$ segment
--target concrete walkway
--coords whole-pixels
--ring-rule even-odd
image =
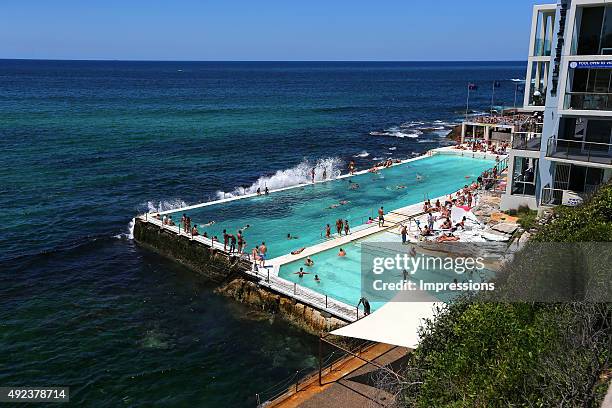
[[[384,407],[393,404],[393,395],[386,391],[377,388],[376,383],[382,372],[378,367],[353,356],[349,357],[333,365],[333,369],[322,377],[322,386],[319,385],[318,373],[307,379],[302,384],[297,393],[292,391],[271,402],[267,407],[283,408],[304,407],[318,408],[323,407],[344,407],[351,408],[367,406]],[[381,366],[393,365],[396,369],[401,366],[409,350],[404,348],[385,344],[377,343],[362,352],[361,357],[367,360],[372,361]]]

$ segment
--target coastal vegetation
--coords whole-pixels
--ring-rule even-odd
[[[437,311],[437,319],[427,322],[421,329],[422,344],[410,357],[410,368],[406,373],[405,383],[401,385],[401,405],[420,407],[448,407],[565,406],[598,407],[605,394],[611,376],[610,361],[612,338],[612,309],[610,301],[612,222],[612,185],[607,185],[583,205],[573,208],[557,207],[550,222],[540,227],[526,246],[500,274],[499,283],[502,289],[502,298],[493,300],[483,295],[465,297]],[[575,254],[580,252],[588,266],[576,269]],[[548,264],[548,269],[544,268],[540,264]]]

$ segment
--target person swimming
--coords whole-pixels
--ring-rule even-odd
[[[305,265],[311,267],[314,265],[314,261],[309,257],[311,256],[308,256],[305,261]]]
[[[294,273],[295,275],[296,273],[299,277],[300,278],[304,278],[302,277],[306,274],[309,274],[309,272],[305,272],[301,266],[299,271]]]
[[[338,255],[339,257],[343,257],[346,256],[346,251],[341,248],[340,247]]]
[[[290,240],[294,239],[298,239],[300,238],[296,236],[292,236],[289,232],[287,235],[287,239]]]
[[[317,282],[320,282],[320,277],[319,279],[318,275],[315,274],[314,280]]]
[[[212,220],[207,223],[202,225],[205,227],[211,226],[216,223],[214,222],[216,221]]]

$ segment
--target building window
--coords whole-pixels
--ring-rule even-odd
[[[511,194],[518,195],[522,195],[535,196],[538,170],[538,158],[521,157],[515,156],[513,166],[512,185]]]
[[[576,34],[573,42],[574,46],[574,54],[579,55],[603,55],[612,54],[612,6],[599,6],[597,7],[582,7],[577,9],[576,27],[575,30]]]
[[[551,56],[551,46],[553,34],[555,10],[550,11],[538,11],[537,19],[533,55],[536,56]]]
[[[547,89],[549,65],[549,61],[534,61],[531,65],[531,71],[529,87],[529,106],[544,106],[546,97]]]
[[[566,109],[593,110],[612,110],[612,69],[603,67],[595,68],[583,68],[576,63],[570,63],[564,107]],[[602,66],[608,66],[606,62],[602,62]],[[576,69],[571,67],[576,65]]]

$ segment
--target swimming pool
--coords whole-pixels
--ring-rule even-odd
[[[388,211],[420,202],[425,198],[431,198],[451,193],[462,186],[475,180],[480,173],[494,164],[492,160],[437,154],[432,156],[412,161],[383,170],[378,174],[365,173],[346,178],[275,192],[267,196],[258,196],[192,209],[186,213],[192,218],[192,225],[197,224],[201,235],[205,230],[209,237],[218,236],[221,241],[223,229],[233,234],[242,229],[249,249],[265,241],[269,251],[269,257],[284,255],[298,248],[311,246],[323,239],[326,224],[330,224],[333,232],[337,218],[347,219],[352,229],[364,224],[370,216],[374,218],[379,207],[383,206]],[[180,210],[171,214],[177,223],[182,214]],[[201,226],[211,221],[216,223],[207,227]],[[287,240],[287,234],[291,234],[293,238]]]
[[[282,265],[279,272],[280,277],[341,301],[349,305],[356,305],[362,296],[374,299],[362,290],[362,243],[398,243],[402,240],[399,235],[389,232],[381,232],[359,240],[323,251],[311,256],[314,265],[310,267],[305,265],[304,258]],[[418,269],[410,278],[416,282],[421,279],[428,282],[441,282],[452,283],[455,277],[460,283],[471,279],[475,282],[487,281],[494,276],[494,272],[488,269],[484,269],[470,275],[458,275],[452,271]],[[439,301],[448,302],[459,293],[450,291],[436,292],[431,291],[424,294],[432,301]],[[389,250],[389,246],[376,246],[376,251],[382,256],[394,256],[397,252]],[[397,281],[403,279],[402,271],[396,271],[390,280]],[[385,304],[385,301],[371,302],[372,311]],[[300,278],[297,272],[301,267],[307,274]],[[344,257],[338,257],[340,247],[347,253]],[[391,292],[386,294],[388,301],[395,295]],[[315,274],[319,276],[320,281],[314,281]],[[418,299],[425,300],[422,293]],[[373,246],[370,246],[368,250],[372,250]]]

